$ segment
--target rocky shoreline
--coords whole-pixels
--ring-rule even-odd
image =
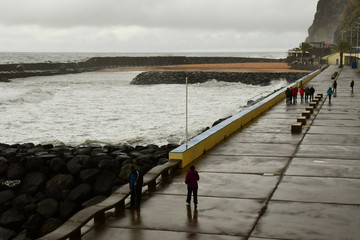
[[[154,145],[132,147],[128,145],[85,145],[74,147],[62,145],[58,146],[49,145],[35,145],[30,143],[12,145],[0,144],[0,235],[2,240],[15,239],[34,239],[54,230],[75,213],[83,208],[93,205],[103,200],[119,187],[128,183],[131,165],[135,165],[143,174],[155,166],[168,162],[168,153],[179,145],[168,144],[161,147]]]
[[[269,85],[272,80],[285,79],[290,83],[295,81],[308,74],[304,72],[286,72],[282,73],[262,72],[202,72],[194,71],[196,72],[184,71],[150,71],[146,72],[143,72],[137,75],[129,84],[136,85],[166,84],[185,84],[186,78],[188,78],[188,84],[203,83],[214,79],[218,81],[231,82],[240,82],[245,84],[260,85]]]

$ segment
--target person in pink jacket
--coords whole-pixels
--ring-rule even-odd
[[[195,169],[195,166],[191,166],[187,173],[186,172],[185,181],[186,185],[187,183],[187,188],[188,192],[187,193],[187,197],[186,201],[189,206],[190,204],[191,200],[191,196],[193,193],[193,197],[195,208],[197,208],[198,201],[197,200],[198,182],[200,178],[198,173]]]

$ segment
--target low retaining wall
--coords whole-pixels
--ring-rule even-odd
[[[203,83],[216,78],[217,81],[232,82],[240,82],[245,84],[262,85],[268,85],[272,80],[285,79],[289,82],[293,82],[308,74],[302,72],[288,73],[280,73],[246,72],[195,72],[173,71],[152,71],[140,73],[132,80],[130,84],[135,85],[167,84],[185,84],[186,78],[187,76],[189,84],[198,83]]]
[[[225,139],[248,123],[268,110],[286,97],[285,92],[287,87],[301,86],[320,74],[323,69],[321,69],[309,74],[277,92],[269,96],[261,101],[237,114],[227,119],[195,137],[188,142],[188,146],[184,144],[169,153],[169,159],[181,160],[181,168],[185,167],[211,149],[223,140]]]

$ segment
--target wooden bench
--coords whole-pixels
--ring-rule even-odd
[[[334,72],[332,76],[331,77],[332,80],[336,78],[338,74],[338,72]]]

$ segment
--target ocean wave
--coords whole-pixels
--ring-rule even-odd
[[[39,103],[45,101],[47,101],[53,98],[55,94],[55,91],[45,90],[38,88],[34,89],[32,89],[18,95],[9,97],[8,99],[3,99],[0,101],[4,104],[9,104],[28,103]]]

